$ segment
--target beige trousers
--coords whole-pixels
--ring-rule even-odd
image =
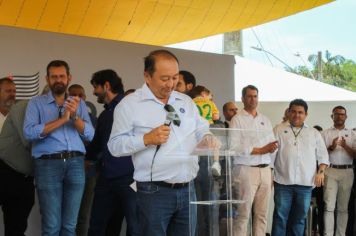
[[[271,171],[269,167],[262,168],[236,165],[233,170],[233,191],[234,197],[245,201],[245,204],[238,204],[237,208],[238,214],[233,226],[234,236],[244,236],[248,235],[259,236],[265,236],[266,232],[267,224],[268,204],[271,193],[271,186],[272,182]],[[252,210],[252,235],[248,228],[248,224],[251,212]]]
[[[324,219],[325,224],[324,227],[324,235],[329,236],[334,236],[334,215],[335,207],[337,204],[337,216],[336,229],[335,236],[345,236],[348,219],[348,205],[354,178],[353,168],[343,169],[327,168],[325,174],[326,176],[324,188],[324,200],[325,204]]]

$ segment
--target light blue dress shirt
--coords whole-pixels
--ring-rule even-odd
[[[85,153],[85,147],[83,141],[91,141],[94,134],[94,129],[91,123],[85,103],[82,99],[77,110],[77,115],[85,122],[84,131],[81,135],[74,126],[73,121],[70,121],[52,132],[46,136],[41,135],[43,132],[45,124],[58,119],[60,107],[57,105],[51,91],[48,94],[36,97],[30,100],[27,107],[24,124],[24,135],[26,139],[32,142],[32,155],[34,158],[38,158],[43,155],[56,153],[66,151],[77,151]]]
[[[135,169],[134,174],[134,180],[143,182],[151,180],[151,172],[153,181],[165,181],[171,183],[179,183],[188,182],[195,178],[199,168],[197,156],[191,154],[190,151],[194,149],[196,145],[206,134],[210,134],[209,129],[209,123],[199,115],[196,105],[191,98],[184,94],[173,91],[170,96],[168,102],[175,110],[181,121],[180,127],[173,124],[170,125],[171,130],[168,141],[160,146],[153,164],[153,160],[157,147],[153,145],[144,146],[144,135],[153,129],[164,124],[167,117],[167,113],[164,108],[164,104],[159,100],[155,96],[145,83],[142,88],[136,90],[136,92],[125,97],[116,107],[114,113],[114,120],[110,138],[108,144],[108,148],[112,155],[117,157],[131,155]]]

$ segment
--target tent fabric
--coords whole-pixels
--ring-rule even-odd
[[[0,0],[0,25],[24,28],[83,36],[153,45],[166,45],[205,37],[222,33],[235,31],[261,24],[329,3],[333,0],[60,0]]]

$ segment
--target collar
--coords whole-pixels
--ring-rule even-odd
[[[302,127],[298,127],[300,128],[304,127],[302,128],[308,128],[309,127],[305,122]],[[290,123],[286,126],[293,128],[298,128],[291,125],[293,124]]]
[[[115,96],[109,104],[105,104],[104,106],[105,110],[109,110],[115,108],[117,104],[121,101],[124,96],[120,94],[116,95],[118,96]]]
[[[55,102],[55,99],[53,95],[52,91],[49,91],[48,93],[44,95],[47,103],[48,104]],[[65,99],[66,99],[68,95],[67,94],[66,92],[65,94]]]
[[[287,121],[280,122],[282,123],[280,124],[286,125],[290,125],[290,123],[288,119]]]
[[[142,102],[144,100],[152,100],[157,102],[158,103],[163,104],[152,92],[150,88],[148,87],[146,83],[145,82],[143,86],[142,87],[141,98]],[[168,100],[168,104],[172,104],[177,100],[182,100],[183,98],[183,94],[179,93],[173,90]]]
[[[46,100],[48,104],[55,102],[54,95],[53,97],[52,91],[50,91],[45,95],[43,96],[46,96]]]
[[[253,116],[244,109],[241,109],[240,114],[247,116],[249,116],[253,117]],[[256,117],[253,118],[255,118],[259,116],[259,114],[260,114],[258,110],[256,112]]]
[[[338,129],[333,126],[330,128],[334,130],[340,130]],[[342,129],[340,129],[345,131],[349,130],[345,127]]]

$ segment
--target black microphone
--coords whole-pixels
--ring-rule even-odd
[[[170,126],[170,125],[174,119],[175,115],[174,113],[170,112],[167,111],[167,114],[166,119],[164,123],[165,126]],[[161,146],[160,144],[156,146],[156,149],[152,160],[151,167],[151,183],[152,181],[152,170],[154,162],[156,155],[159,150]]]
[[[170,126],[173,121],[173,124],[179,127],[181,122],[180,119],[175,110],[174,107],[168,104],[167,103],[164,107],[167,113],[165,122],[164,123],[165,126]],[[156,149],[152,160],[151,167],[151,183],[153,178],[152,173],[153,166],[156,155],[159,150],[161,146],[160,144],[156,146]]]
[[[166,126],[170,126],[170,124],[174,121],[175,117],[175,113],[173,112],[167,112],[166,121],[165,119],[164,125]],[[159,145],[157,145],[156,149],[155,154],[156,156],[156,154],[160,148],[161,147],[160,143]]]

